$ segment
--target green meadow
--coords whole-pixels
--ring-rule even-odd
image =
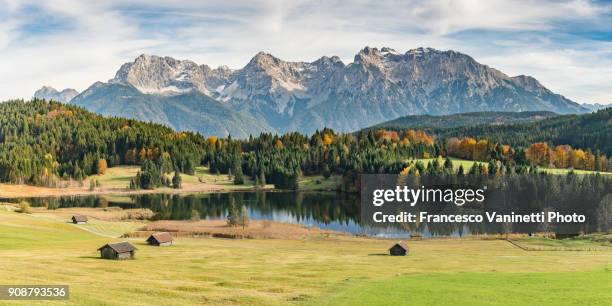
[[[106,243],[125,240],[116,237],[122,228],[127,231],[133,229],[132,225],[112,226],[114,222],[96,222],[86,225],[72,225],[61,219],[39,214],[30,215],[0,210],[0,284],[70,284],[70,301],[30,302],[26,304],[115,305],[188,305],[199,304],[222,305],[242,304],[253,305],[358,305],[437,304],[460,305],[542,304],[569,305],[574,304],[605,305],[612,299],[612,251],[608,248],[592,251],[525,251],[503,240],[443,239],[408,241],[410,252],[406,257],[386,256],[387,248],[396,241],[342,236],[317,236],[296,240],[257,239],[177,238],[172,247],[153,247],[145,245],[143,239],[129,240],[138,248],[135,260],[117,261],[100,259],[96,249]],[[1,300],[0,304],[18,304]]]
[[[563,169],[542,167],[538,167],[539,171],[554,174],[567,174],[573,171],[576,174],[594,174],[598,172],[594,171],[588,170],[583,170]],[[474,164],[474,163],[487,165],[487,163],[456,158],[451,158],[453,165],[454,170],[457,171],[462,165],[466,174]],[[422,159],[411,159],[408,161],[421,161],[425,165],[435,160],[435,158],[424,158]],[[599,172],[600,174],[607,175],[612,175],[612,172]],[[444,159],[441,159],[441,162],[444,163]]]
[[[227,175],[211,173],[207,167],[199,166],[195,168],[195,173],[191,175],[183,173],[181,175],[183,184],[200,185],[208,184],[222,187],[233,190],[251,189],[256,187],[255,182],[245,175],[245,184],[241,185],[234,185],[233,179]],[[101,175],[94,175],[88,178],[98,180],[101,187],[122,189],[129,187],[130,181],[137,173],[141,168],[137,166],[115,166],[117,167],[108,168],[105,174]],[[335,190],[342,176],[334,175],[327,179],[320,175],[311,175],[309,176],[302,176],[299,181],[300,190],[306,191],[323,190]],[[267,183],[266,188],[273,188],[273,185]],[[165,175],[171,180],[172,174]]]

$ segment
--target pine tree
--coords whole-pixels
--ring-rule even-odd
[[[239,224],[243,227],[243,231],[247,225],[248,227],[249,221],[249,213],[246,207],[244,205],[241,207],[240,214],[240,222]]]
[[[262,187],[266,185],[266,179],[264,171],[262,171],[264,170],[260,171],[260,173],[258,177],[259,185],[259,186],[263,186]]]
[[[488,173],[489,175],[493,175],[497,174],[498,171],[496,162],[493,159],[489,161],[488,166]]]
[[[180,172],[177,170],[175,170],[175,173],[172,179],[172,187],[175,189],[181,189],[182,187],[182,177],[180,176]]]
[[[229,194],[229,203],[227,219],[227,224],[230,226],[237,226],[239,222],[240,215],[240,211],[235,202],[233,195]]]
[[[453,169],[453,165],[452,160],[448,157],[446,157],[444,164],[444,168],[452,170]]]
[[[326,163],[323,168],[322,174],[325,179],[329,179],[330,175],[331,177],[331,172],[328,165]]]
[[[244,176],[242,172],[241,168],[237,168],[235,172],[234,179],[234,184],[237,185],[243,185],[244,183]]]
[[[459,176],[463,176],[465,175],[464,173],[464,169],[463,165],[460,165],[458,169],[458,171],[457,175]]]

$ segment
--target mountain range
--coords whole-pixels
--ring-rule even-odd
[[[114,78],[106,82],[97,82],[68,101],[74,104],[104,115],[120,116],[161,123],[178,130],[190,130],[209,135],[244,137],[262,132],[282,133],[292,131],[311,133],[326,126],[339,131],[353,131],[403,116],[423,114],[437,115],[489,111],[549,111],[561,114],[582,113],[590,111],[579,104],[549,90],[532,77],[523,75],[511,77],[497,70],[477,62],[468,55],[453,51],[442,51],[430,48],[418,48],[402,53],[386,47],[380,49],[367,47],[354,56],[353,63],[345,64],[338,56],[324,57],[312,62],[287,62],[263,52],[258,53],[242,69],[231,69],[225,66],[214,68],[191,61],[151,55],[142,55],[120,67]]]
[[[79,94],[75,89],[69,88],[62,90],[61,92],[52,87],[48,86],[44,86],[38,90],[34,93],[34,97],[36,98],[56,101],[66,103],[70,101]]]
[[[611,107],[612,107],[612,103],[607,104],[593,103],[583,103],[580,105],[594,112],[601,109],[605,109]]]

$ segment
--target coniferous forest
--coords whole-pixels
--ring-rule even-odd
[[[609,154],[612,110],[600,111],[593,115],[556,117],[534,123],[503,126],[481,126],[470,128],[458,128],[440,133],[417,130],[398,130],[372,129],[354,133],[338,133],[326,128],[309,136],[298,133],[290,133],[280,136],[266,133],[246,139],[219,138],[188,132],[178,132],[161,125],[120,118],[106,118],[75,106],[35,99],[31,101],[11,101],[0,103],[0,182],[55,186],[61,181],[69,179],[81,180],[90,175],[104,173],[106,168],[118,165],[140,165],[142,169],[135,184],[143,188],[154,188],[163,184],[163,174],[174,171],[192,174],[196,166],[207,165],[212,173],[234,174],[236,184],[241,184],[247,176],[257,181],[263,180],[282,189],[297,189],[299,176],[317,174],[335,174],[343,176],[345,185],[354,184],[359,173],[394,173],[433,174],[449,171],[444,158],[453,157],[483,162],[469,169],[459,168],[460,173],[499,174],[533,172],[538,166],[603,171],[610,171]],[[410,160],[441,157],[428,164]]]
[[[466,126],[458,128],[441,130],[436,132],[447,137],[466,137],[485,138],[495,142],[508,144],[514,146],[521,146],[525,147],[537,142],[547,142],[553,145],[568,145],[585,150],[589,149],[593,153],[599,152],[608,156],[612,156],[612,108],[606,108],[591,114],[579,115],[567,115],[548,118],[537,122],[505,125],[488,125]]]
[[[106,167],[141,164],[146,160],[151,160],[163,165],[170,171],[175,167],[184,172],[190,172],[196,164],[200,163],[206,142],[201,136],[186,132],[177,133],[170,129],[161,125],[116,118],[106,118],[86,111],[80,108],[59,103],[40,100],[34,100],[30,102],[18,101],[9,101],[0,104],[0,182],[23,183],[52,186],[60,179],[82,179],[89,175],[103,172]]]

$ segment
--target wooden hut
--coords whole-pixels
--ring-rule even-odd
[[[98,251],[100,251],[101,258],[106,259],[133,259],[135,254],[135,250],[138,250],[134,246],[127,242],[119,242],[121,243],[107,244],[99,248]]]
[[[409,250],[407,245],[401,242],[399,242],[395,244],[389,249],[390,256],[403,256],[407,255],[408,251]]]
[[[160,232],[162,233],[156,233],[151,235],[146,241],[149,245],[158,246],[169,246],[173,244],[173,239],[171,235],[169,233],[165,232]]]
[[[88,220],[86,216],[82,215],[76,215],[72,216],[72,223],[77,224],[86,224]]]

